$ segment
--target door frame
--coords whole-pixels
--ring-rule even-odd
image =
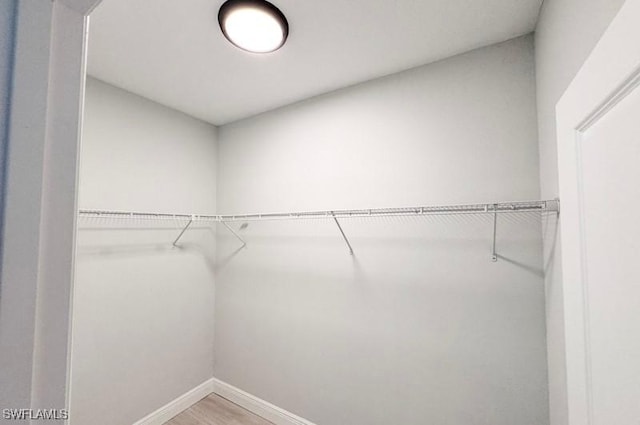
[[[102,0],[15,0],[19,2],[15,30],[12,93],[8,108],[10,112],[5,187],[0,296],[0,399],[3,408],[68,408],[75,231],[79,146],[82,124],[88,15]],[[640,15],[640,0],[627,0],[607,31],[557,106],[557,120],[560,193],[563,204],[562,251],[563,261],[569,425],[590,424],[588,345],[585,300],[588,295],[582,284],[582,267],[578,146],[582,134],[640,83],[640,54],[628,54],[638,50],[631,35]]]
[[[588,288],[585,281],[584,241],[583,202],[580,147],[584,134],[616,105],[640,85],[640,54],[637,24],[640,20],[640,0],[627,0],[559,102],[556,108],[558,151],[559,189],[563,212],[563,222],[561,231],[562,245],[563,286],[568,412],[570,425],[593,425],[591,384],[589,332]]]
[[[102,0],[15,0],[17,5],[14,20],[14,52],[11,67],[11,95],[8,106],[8,136],[6,149],[4,198],[2,205],[3,231],[1,243],[0,298],[0,408],[27,409],[68,409],[71,334],[70,330],[73,286],[78,161],[83,109],[88,15]],[[62,419],[53,423],[67,422]]]

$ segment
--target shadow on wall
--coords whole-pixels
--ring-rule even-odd
[[[77,257],[81,259],[99,258],[106,259],[116,259],[153,256],[154,255],[175,255],[196,254],[202,257],[211,273],[215,273],[215,255],[216,234],[214,228],[207,226],[192,226],[181,238],[177,245],[172,244],[185,224],[157,224],[141,225],[137,223],[100,224],[93,223],[86,225],[79,225],[78,230]]]
[[[339,231],[331,221],[316,220],[302,221],[289,221],[230,224],[244,238],[248,238],[249,246],[244,246],[226,229],[220,228],[221,249],[216,259],[216,228],[209,226],[193,226],[186,232],[177,246],[173,246],[172,242],[184,227],[184,223],[138,223],[134,222],[98,223],[84,223],[79,226],[78,256],[83,257],[96,257],[111,258],[168,254],[196,253],[202,256],[212,273],[223,271],[245,248],[251,250],[251,245],[278,244],[298,245],[301,250],[310,249],[314,245],[335,245],[338,252],[351,260],[355,272],[363,277],[365,272],[361,260],[366,254],[368,246],[379,244],[391,250],[400,249],[454,249],[450,255],[455,255],[456,244],[477,245],[478,251],[489,258],[492,226],[491,217],[479,215],[442,215],[438,216],[355,218],[342,220],[343,227],[355,250],[353,257],[348,254],[346,245],[342,244]],[[528,213],[524,214],[503,214],[499,216],[497,242],[498,258],[538,277],[543,277],[553,255],[554,244],[551,252],[545,254],[542,264],[532,263],[529,255],[525,261],[521,255],[510,253],[515,247],[517,252],[522,245],[536,240],[532,232],[522,232],[523,228],[532,229],[543,227],[543,238],[554,240],[558,230],[557,214]],[[520,234],[524,237],[514,237]]]
[[[306,249],[312,255],[315,246],[335,245],[337,252],[352,260],[354,270],[364,273],[360,259],[366,257],[367,247],[376,244],[384,246],[391,252],[398,249],[433,249],[438,250],[453,249],[450,255],[455,255],[456,246],[476,246],[489,260],[492,240],[492,218],[488,216],[462,214],[415,217],[387,217],[342,219],[341,224],[354,249],[354,255],[348,255],[348,246],[343,243],[339,230],[331,221],[315,220],[241,223],[235,229],[248,243],[247,248],[251,251],[253,245],[261,246],[266,244],[298,246],[303,253]],[[529,213],[525,214],[503,214],[499,215],[497,240],[498,258],[540,278],[544,276],[543,265],[534,257],[517,254],[522,247],[530,243],[531,247],[536,247],[536,243],[540,239],[534,234],[542,225],[542,218],[540,213]],[[220,247],[216,271],[221,272],[243,250],[244,246],[236,247],[233,236],[222,231],[219,233]],[[545,216],[544,223],[546,227],[556,227],[549,223],[555,220]],[[510,254],[514,247],[516,252]]]

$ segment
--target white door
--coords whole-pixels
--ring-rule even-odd
[[[570,425],[640,425],[640,0],[627,1],[557,106],[558,142],[562,226],[563,286],[564,295],[569,415]]]

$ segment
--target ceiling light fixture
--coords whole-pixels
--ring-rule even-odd
[[[279,49],[285,42],[288,36],[289,28],[287,20],[283,13],[274,5],[264,0],[227,0],[221,7],[218,14],[219,25],[226,38],[233,44],[239,48],[252,53],[268,53]]]

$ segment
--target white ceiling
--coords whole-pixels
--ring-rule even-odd
[[[289,40],[280,51],[264,55],[249,54],[236,48],[225,39],[218,27],[217,12],[224,0],[104,0],[91,16],[88,73],[102,80],[214,124],[221,125],[336,89],[393,73],[528,33],[534,30],[542,0],[271,0],[287,16],[290,26]]]

